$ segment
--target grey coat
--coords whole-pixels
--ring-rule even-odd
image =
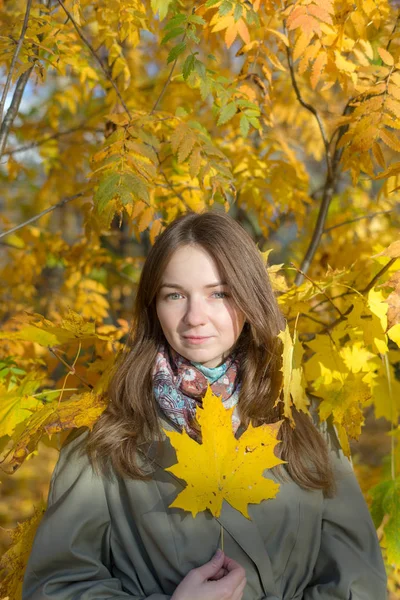
[[[386,600],[386,575],[374,526],[349,462],[337,448],[331,447],[338,488],[335,498],[325,500],[321,491],[305,491],[292,481],[282,482],[277,498],[249,505],[250,521],[224,501],[220,518],[213,517],[209,511],[198,513],[194,519],[189,511],[168,507],[186,484],[164,469],[177,461],[175,451],[165,435],[162,445],[162,454],[152,480],[147,482],[114,476],[111,480],[94,474],[86,456],[80,457],[74,451],[85,437],[86,433],[74,438],[63,448],[52,478],[47,510],[37,532],[24,579],[23,600],[169,600],[177,586],[190,570],[209,561],[220,544],[221,524],[224,529],[224,551],[246,569],[247,581],[242,600]],[[161,426],[173,431],[177,426],[160,413]],[[149,448],[149,455],[154,456],[155,444]],[[264,475],[275,478],[266,470]]]

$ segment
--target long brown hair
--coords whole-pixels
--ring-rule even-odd
[[[156,240],[143,266],[134,306],[133,322],[126,346],[117,364],[109,389],[109,404],[89,435],[86,449],[95,468],[106,471],[109,464],[119,473],[137,479],[147,480],[152,476],[138,464],[137,448],[153,441],[162,441],[162,435],[152,387],[152,369],[160,343],[166,343],[156,312],[156,299],[163,273],[173,253],[179,248],[189,245],[198,245],[213,257],[222,276],[228,285],[233,299],[247,318],[235,348],[240,359],[239,374],[241,385],[238,408],[242,424],[246,427],[251,423],[255,426],[284,419],[280,431],[280,456],[288,462],[286,469],[293,480],[305,489],[321,489],[327,494],[333,493],[334,485],[326,444],[307,415],[294,411],[296,426],[294,430],[282,415],[282,402],[275,404],[281,388],[281,343],[277,335],[286,325],[274,295],[260,252],[247,232],[232,218],[224,213],[214,212],[197,213],[189,212],[175,219]]]

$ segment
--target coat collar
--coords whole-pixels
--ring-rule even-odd
[[[277,592],[270,558],[266,550],[263,540],[255,523],[245,517],[238,511],[231,506],[228,502],[224,501],[222,507],[221,513],[219,517],[214,517],[227,532],[232,536],[242,549],[250,558],[256,566],[264,590],[265,596],[277,595]],[[163,433],[163,452],[156,456],[156,442],[150,446],[148,455],[160,468],[164,469],[171,466],[177,462],[176,453],[168,438]],[[157,405],[161,427],[168,430],[172,430],[180,431],[176,424],[165,415]],[[166,474],[171,477],[183,488],[185,487],[184,482],[169,471],[165,471]],[[237,439],[243,433],[244,427],[241,425],[236,433]]]

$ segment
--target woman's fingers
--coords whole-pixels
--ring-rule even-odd
[[[209,581],[215,581],[220,579],[227,575],[228,571],[223,567],[221,567],[221,568],[216,574],[209,578]]]

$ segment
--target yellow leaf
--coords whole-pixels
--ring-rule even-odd
[[[14,432],[16,426],[32,416],[32,413],[42,406],[42,402],[31,395],[40,387],[41,383],[40,377],[38,374],[36,382],[34,378],[34,373],[26,376],[19,386],[9,390],[0,382],[0,394],[1,398],[0,407],[0,438],[6,435],[11,436]]]
[[[276,36],[288,47],[289,47],[289,41],[287,36],[281,32],[277,30],[269,28],[265,28],[264,31],[267,31]]]
[[[154,211],[152,207],[147,207],[143,212],[140,217],[138,221],[138,228],[140,233],[144,231],[150,224],[154,217]]]
[[[386,332],[387,326],[387,317],[388,305],[385,298],[382,293],[382,292],[375,289],[371,289],[368,294],[368,305],[372,313],[376,315],[379,318],[383,331]]]
[[[385,64],[389,66],[393,66],[394,64],[394,59],[392,55],[384,48],[381,47],[377,49],[377,50],[382,60]]]
[[[387,331],[387,334],[389,338],[393,341],[400,347],[400,323],[397,323]]]
[[[364,422],[363,407],[371,397],[371,392],[370,388],[363,380],[363,373],[357,374],[350,373],[347,377],[341,377],[335,380],[328,386],[319,389],[318,394],[322,396],[323,400],[319,407],[320,418],[325,421],[331,414],[335,424],[343,427],[347,435],[357,440],[361,432],[361,428]],[[343,450],[348,456],[349,450],[344,443]],[[341,441],[345,438],[342,435]]]
[[[371,352],[360,342],[356,342],[351,345],[347,345],[340,350],[340,354],[349,370],[354,373],[363,372],[367,372],[375,368],[375,364],[370,362],[376,356]]]
[[[150,243],[153,245],[157,236],[158,236],[163,228],[162,221],[160,220],[155,220],[152,224],[149,234],[150,239]]]
[[[375,159],[380,167],[385,168],[386,168],[386,165],[384,156],[381,148],[379,144],[375,141],[374,141],[372,145],[372,151],[375,158]]]
[[[315,89],[321,77],[323,71],[327,63],[327,56],[325,52],[321,52],[316,59],[314,63],[312,68],[312,72],[310,80],[312,88]]]
[[[45,511],[45,503],[42,501],[35,509],[33,515],[23,523],[19,523],[15,529],[10,532],[12,541],[12,545],[2,557],[0,563],[0,596],[9,600],[19,600],[22,596],[22,586],[23,578],[26,566],[32,547],[37,528]]]
[[[20,466],[25,459],[36,447],[41,437],[47,434],[49,436],[62,431],[85,426],[91,428],[106,407],[106,402],[102,396],[97,395],[93,392],[85,392],[79,395],[75,394],[68,399],[61,402],[56,402],[49,403],[39,410],[34,413],[28,421],[24,430],[18,438],[13,449],[11,458],[6,467],[10,468],[14,471]]]
[[[202,444],[197,443],[184,431],[180,433],[164,430],[176,451],[178,463],[166,469],[187,482],[187,486],[169,506],[181,508],[191,512],[194,518],[198,512],[208,509],[215,516],[219,517],[224,499],[247,518],[249,517],[247,504],[258,503],[265,499],[274,498],[279,490],[279,484],[262,476],[264,471],[285,462],[275,456],[274,449],[278,442],[277,438],[280,422],[254,428],[251,424],[238,440],[232,432],[232,415],[234,408],[225,409],[220,398],[213,395],[210,386],[203,400],[203,408],[198,407],[196,413],[202,435]]]
[[[377,257],[384,256],[391,258],[400,258],[400,240],[399,240],[390,244],[388,248],[377,254],[372,256],[373,258]]]
[[[297,331],[294,332],[293,342],[290,333],[287,323],[285,331],[281,331],[278,335],[283,344],[283,358],[281,370],[283,373],[283,392],[284,414],[291,422],[294,426],[294,420],[292,415],[291,406],[293,405],[299,410],[308,413],[308,409],[309,401],[305,392],[306,383],[304,377],[302,362],[304,351],[302,345],[297,338]],[[276,404],[280,401],[279,399]]]
[[[380,139],[388,146],[392,149],[398,152],[400,152],[400,141],[396,135],[392,132],[386,129],[382,128],[379,132]]]
[[[250,34],[246,24],[244,20],[242,18],[237,21],[236,26],[238,32],[243,41],[247,44],[250,42]]]

